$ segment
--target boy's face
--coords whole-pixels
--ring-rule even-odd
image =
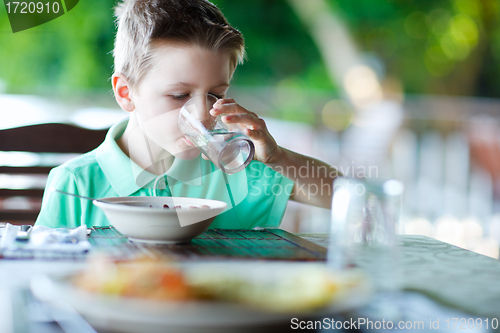
[[[177,126],[178,117],[180,109],[192,96],[211,93],[219,98],[224,98],[232,75],[229,52],[220,51],[216,52],[194,45],[182,45],[171,43],[165,43],[155,48],[153,59],[153,65],[135,91],[131,93],[131,99],[134,104],[136,116],[143,131],[147,136],[164,149],[175,156],[182,159],[192,159],[199,155],[198,149],[192,147],[184,138]]]

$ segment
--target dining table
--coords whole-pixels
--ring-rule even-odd
[[[399,289],[398,295],[401,307],[412,321],[423,321],[422,328],[413,331],[429,331],[462,332],[466,331],[483,332],[499,331],[498,320],[500,316],[500,261],[423,235],[397,235],[398,242]],[[328,233],[301,233],[296,235],[328,249],[330,238]]]
[[[309,313],[303,316],[293,316],[270,329],[274,332],[301,331],[328,332],[332,331],[375,332],[395,331],[414,332],[499,332],[500,308],[500,261],[429,237],[417,235],[398,235],[397,287],[389,292],[379,293],[375,288],[365,302],[329,315],[324,313]],[[86,268],[89,253],[100,251],[120,260],[131,259],[139,253],[151,256],[166,255],[175,261],[208,264],[229,261],[285,263],[290,266],[307,263],[328,264],[329,233],[292,233],[279,229],[233,230],[209,230],[192,240],[189,244],[177,245],[161,245],[134,243],[110,226],[88,228],[91,250],[83,253],[67,253],[63,251],[40,251],[23,248],[23,240],[15,247],[2,247],[2,236],[0,241],[0,332],[52,333],[67,332],[101,332],[98,328],[90,326],[84,316],[70,308],[54,310],[55,302],[33,294],[33,282],[44,276],[58,276],[74,274]],[[265,326],[252,331],[265,332]],[[235,332],[244,332],[236,327]]]

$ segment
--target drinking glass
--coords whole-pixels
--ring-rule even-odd
[[[400,289],[400,273],[399,256],[396,232],[399,226],[403,185],[397,180],[376,181],[345,178],[341,177],[334,180],[334,195],[332,201],[331,231],[328,252],[328,266],[335,270],[358,269],[363,271],[371,281],[376,293],[383,301],[378,304],[379,310],[383,311],[385,316],[394,315],[398,310],[393,308],[395,296]]]
[[[255,148],[253,143],[248,136],[244,134],[242,128],[237,124],[227,124],[222,121],[221,116],[212,116],[209,112],[217,100],[215,96],[207,94],[193,96],[180,110],[178,121],[178,127],[187,140],[201,151],[205,155],[219,168],[227,174],[233,174],[242,170],[251,162],[254,156]]]

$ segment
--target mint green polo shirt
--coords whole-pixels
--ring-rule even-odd
[[[138,166],[119,147],[116,141],[123,134],[128,122],[128,118],[111,127],[103,143],[96,149],[51,170],[43,198],[41,211],[35,225],[73,228],[81,225],[92,226],[108,226],[109,222],[101,210],[90,201],[60,194],[49,190],[51,187],[79,195],[95,198],[138,196],[168,196],[202,198],[220,200],[228,203],[228,208],[216,217],[210,228],[247,229],[258,227],[277,227],[280,223],[294,185],[292,181],[258,161],[252,161],[247,168],[233,175],[226,175],[211,162],[200,157],[190,160],[175,159],[170,169],[163,175],[159,176],[152,174]],[[227,186],[225,180],[227,176]]]

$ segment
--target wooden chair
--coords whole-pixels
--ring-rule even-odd
[[[107,130],[91,130],[67,124],[55,123],[48,123],[0,130],[0,222],[8,222],[14,224],[34,224],[40,210],[42,197],[48,174],[51,169],[69,159],[96,148],[104,140]]]

